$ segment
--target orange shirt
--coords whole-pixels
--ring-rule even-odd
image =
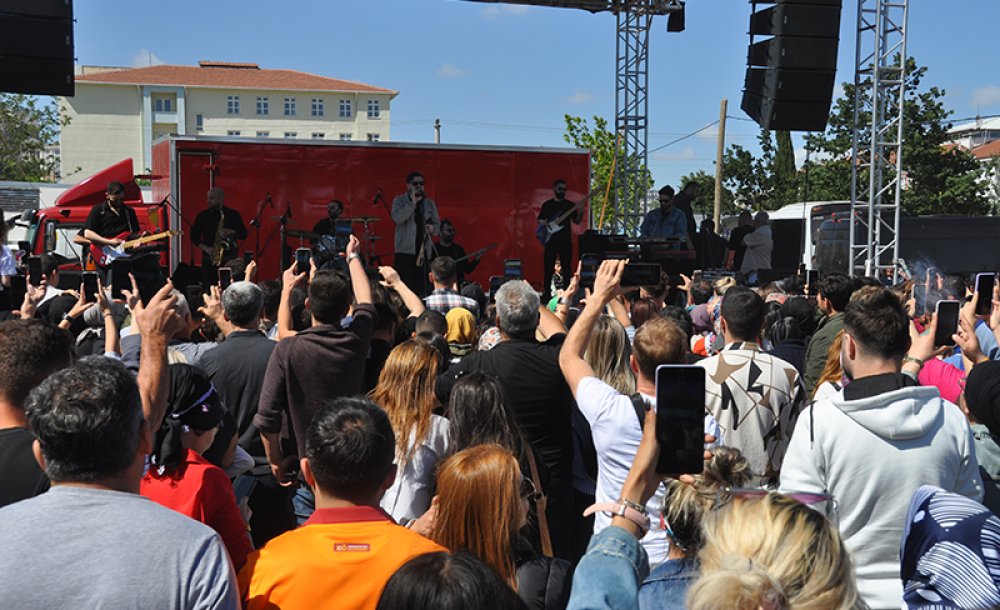
[[[318,509],[302,527],[273,539],[249,557],[246,565],[239,575],[240,590],[246,609],[279,607],[283,610],[309,609],[374,610],[386,582],[401,565],[414,556],[447,549],[395,523],[387,514],[375,507],[359,506],[347,508]]]

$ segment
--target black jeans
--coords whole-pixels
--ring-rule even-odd
[[[416,264],[416,256],[408,254],[396,253],[394,259],[394,268],[398,272],[401,279],[414,293],[421,297],[426,296],[427,292],[426,285],[429,264],[425,261],[424,265],[419,268]]]

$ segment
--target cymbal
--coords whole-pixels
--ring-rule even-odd
[[[372,235],[367,237],[367,239],[370,241],[375,241],[383,239],[383,237],[381,236]]]
[[[318,240],[320,237],[318,234],[310,231],[297,229],[286,229],[285,233],[286,236],[295,237],[302,239]]]
[[[342,219],[354,223],[366,223],[377,222],[381,220],[380,217],[368,216],[360,216],[362,217],[348,218]]]

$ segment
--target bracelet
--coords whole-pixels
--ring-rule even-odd
[[[617,501],[618,503],[623,504],[628,507],[644,515],[647,515],[646,507],[642,505],[621,497]]]
[[[640,530],[640,538],[645,536],[650,528],[650,520],[648,516],[634,509],[626,504],[617,502],[614,503],[609,502],[605,503],[598,503],[589,507],[584,511],[583,516],[589,516],[596,512],[601,511],[610,517],[617,516],[623,517],[634,523]]]
[[[924,360],[919,358],[907,355],[902,358],[902,362],[905,366],[905,364],[911,362],[917,364],[918,368],[922,368],[924,364]]]
[[[354,260],[362,258],[361,257],[361,256],[355,252],[347,256],[347,262],[348,264]]]

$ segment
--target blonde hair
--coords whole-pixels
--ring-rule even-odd
[[[511,452],[497,444],[487,444],[468,448],[449,457],[441,465],[437,474],[438,506],[430,539],[453,551],[466,550],[477,557],[497,572],[505,582],[516,588],[516,568],[513,560],[512,541],[520,525],[521,517],[520,481],[521,473],[517,460]]]
[[[772,493],[758,499],[736,499],[726,507],[705,516],[706,542],[699,555],[702,573],[688,592],[687,608],[694,610],[722,608],[755,610],[764,604],[774,608],[788,608],[796,610],[847,610],[860,606],[851,559],[836,529],[822,514],[786,496]]]
[[[429,344],[409,340],[394,348],[390,353],[381,372],[376,387],[370,394],[371,399],[386,412],[396,436],[397,456],[401,462],[407,461],[413,456],[418,444],[424,440],[430,428],[431,416],[436,403],[434,388],[441,354]]]
[[[630,395],[636,393],[636,381],[629,365],[629,358],[632,350],[625,328],[617,320],[606,315],[601,315],[596,322],[584,355],[584,359],[594,371],[596,377],[609,385],[621,394]]]
[[[731,276],[726,276],[718,279],[713,282],[713,288],[716,295],[721,296],[730,288],[737,285],[736,279]]]
[[[840,383],[843,376],[843,371],[841,359],[841,353],[844,331],[842,328],[836,335],[829,348],[823,370],[820,375],[813,390],[813,398],[821,385],[827,382]]]

